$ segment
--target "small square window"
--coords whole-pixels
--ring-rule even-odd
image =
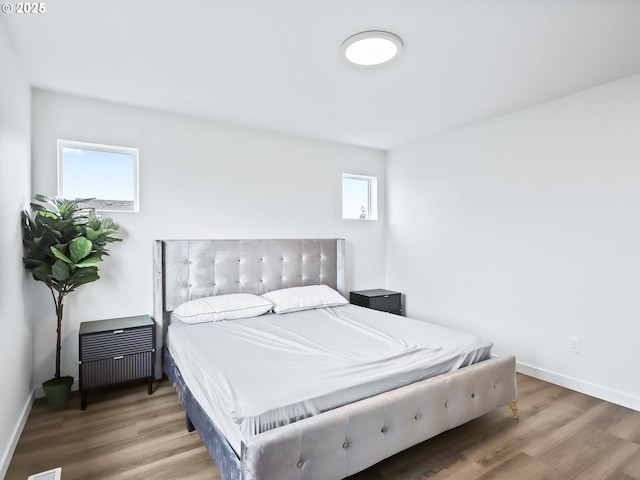
[[[377,220],[377,178],[375,177],[342,173],[342,193],[343,219]]]
[[[82,205],[104,211],[117,211],[138,212],[138,149],[132,148],[70,141],[58,140],[58,195],[68,199],[91,198],[95,199]]]

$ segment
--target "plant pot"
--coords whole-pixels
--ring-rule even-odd
[[[54,408],[60,408],[66,406],[69,401],[71,393],[71,389],[74,378],[71,376],[63,376],[57,379],[53,378],[46,381],[42,384],[48,404]]]

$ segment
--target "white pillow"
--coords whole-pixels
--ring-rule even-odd
[[[349,303],[345,298],[336,291],[328,286],[324,285],[312,285],[308,286],[295,287],[272,291],[262,295],[263,298],[273,303],[273,311],[276,313],[285,313],[317,308],[343,305]]]
[[[191,324],[216,321],[237,319],[258,316],[268,312],[273,307],[272,303],[256,295],[245,293],[239,293],[199,298],[182,304],[173,311],[174,316],[183,322]]]

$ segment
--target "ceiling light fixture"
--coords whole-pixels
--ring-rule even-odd
[[[390,61],[397,57],[401,53],[402,47],[402,41],[398,36],[389,32],[381,31],[367,31],[353,35],[345,40],[342,45],[342,51],[346,58],[352,63],[363,66],[373,66],[382,64]]]

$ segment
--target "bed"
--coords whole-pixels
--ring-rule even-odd
[[[501,406],[509,405],[517,419],[515,357],[490,358],[490,346],[472,335],[459,332],[465,354],[449,358],[449,331],[421,322],[338,302],[286,314],[267,313],[228,322],[207,322],[187,326],[175,320],[176,312],[197,299],[224,298],[232,294],[254,294],[280,305],[279,293],[334,291],[346,296],[344,265],[345,241],[341,239],[279,239],[271,240],[157,240],[154,247],[154,316],[159,332],[158,363],[174,385],[186,411],[188,429],[197,431],[225,480],[344,479],[396,453]],[[282,362],[277,374],[292,379],[301,368],[309,373],[303,392],[316,391],[312,401],[299,396],[298,380],[287,391],[281,379],[248,378],[239,358],[272,358]],[[285,344],[299,350],[314,365],[334,364],[328,375],[343,382],[331,395],[323,395],[324,374],[280,359]],[[327,354],[307,338],[311,335],[329,336],[344,324],[349,325],[336,354]],[[222,377],[216,367],[211,374],[199,369],[214,363],[231,367]],[[398,385],[388,383],[388,370],[403,367]],[[376,344],[392,334],[392,329],[406,332],[405,337],[394,338],[393,342]],[[435,339],[431,343],[413,341],[420,336]],[[267,389],[262,381],[274,383],[278,388]],[[374,353],[379,352],[386,360],[376,362]],[[249,350],[242,354],[243,342],[248,339]],[[417,367],[430,358],[429,368]],[[357,352],[347,358],[339,352]],[[371,340],[373,351],[366,347]]]

